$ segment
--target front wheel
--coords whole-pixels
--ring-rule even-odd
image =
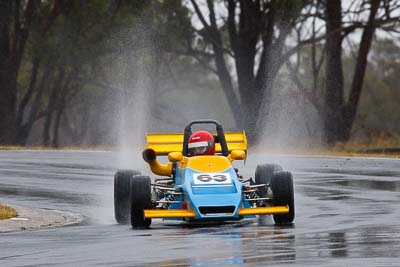
[[[273,217],[276,224],[290,224],[293,222],[295,215],[294,197],[293,180],[293,175],[289,172],[279,172],[275,172],[272,177],[271,182],[271,188],[273,195],[273,206],[289,206],[289,213],[285,214],[274,214]]]
[[[130,182],[133,176],[140,174],[140,172],[133,170],[118,170],[114,177],[114,212],[117,223],[122,224],[127,224],[129,220],[130,210],[129,195],[130,197]]]
[[[257,165],[255,173],[255,182],[257,185],[262,184],[271,185],[271,180],[274,173],[278,171],[282,171],[282,167],[280,165],[274,164],[264,164],[260,165]],[[260,187],[259,186],[258,191],[259,196],[263,198],[267,197],[267,187]]]
[[[131,180],[130,185],[131,217],[131,224],[133,228],[149,228],[151,223],[151,219],[146,219],[144,216],[144,209],[152,209],[151,194],[151,182],[150,177],[146,176],[136,176]]]

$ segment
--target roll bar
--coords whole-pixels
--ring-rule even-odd
[[[227,144],[225,137],[224,131],[221,124],[218,121],[209,119],[203,119],[201,120],[194,120],[192,121],[185,127],[184,132],[183,148],[182,152],[183,156],[188,156],[188,147],[189,139],[192,133],[192,127],[193,125],[202,124],[214,124],[216,127],[217,137],[217,141],[220,143],[221,147],[222,153],[224,156],[228,156],[229,152]]]

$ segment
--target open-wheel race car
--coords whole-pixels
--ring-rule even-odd
[[[114,208],[116,221],[122,224],[131,222],[132,228],[148,228],[153,218],[180,220],[189,222],[227,220],[235,220],[262,215],[273,215],[275,224],[289,224],[293,222],[295,216],[293,184],[292,174],[282,170],[281,166],[274,164],[266,164],[258,165],[255,171],[255,178],[243,178],[232,164],[233,160],[245,160],[247,155],[247,140],[244,132],[235,132],[225,133],[220,123],[213,120],[197,120],[191,122],[186,126],[183,134],[147,134],[146,148],[142,154],[144,159],[149,165],[152,173],[166,178],[155,178],[153,182],[150,178],[134,170],[119,170],[114,176]],[[192,131],[192,126],[200,124],[214,124],[217,132],[211,135],[212,140],[203,140],[204,132],[197,136]],[[194,152],[201,145],[210,146],[209,152],[198,155]],[[168,156],[168,163],[162,163],[157,160],[158,155]]]

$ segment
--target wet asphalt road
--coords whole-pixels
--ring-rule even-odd
[[[288,227],[275,227],[269,217],[231,223],[208,225],[167,224],[155,219],[150,230],[133,230],[127,225],[116,225],[113,216],[113,174],[120,165],[117,152],[48,152],[0,151],[0,203],[6,203],[41,208],[64,210],[85,215],[85,221],[81,225],[29,232],[9,233],[0,235],[0,266],[94,266],[232,266],[236,265],[253,266],[279,265],[302,266],[400,266],[400,159],[372,159],[250,155],[244,168],[242,162],[236,165],[244,175],[253,175],[256,164],[270,162],[278,163],[294,173],[296,212],[295,225]],[[144,163],[141,171],[148,172]]]

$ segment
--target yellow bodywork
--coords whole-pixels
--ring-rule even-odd
[[[150,162],[148,163],[152,172],[157,175],[170,177],[172,173],[172,169],[173,167],[172,162],[165,164],[160,163],[156,158],[153,162]]]
[[[160,134],[148,133],[146,136],[146,148],[150,148],[156,151],[157,155],[167,155],[171,152],[182,151],[183,142],[184,134],[178,133],[164,134]],[[247,151],[247,139],[244,131],[242,132],[233,132],[225,133],[225,137],[229,151],[236,150],[240,150]],[[216,143],[216,153],[221,153],[221,145],[218,143]]]
[[[230,167],[232,166],[230,160],[226,157],[222,156],[218,156],[208,155],[209,156],[204,156],[186,157],[180,162],[178,162],[178,167],[183,169],[184,168],[190,168],[195,171],[200,172],[221,172],[225,171]]]
[[[154,210],[144,210],[145,218],[194,218],[196,214],[192,211],[190,211],[183,209],[173,209],[169,210],[165,209],[156,209]],[[271,206],[269,207],[245,208],[240,208],[238,213],[240,216],[255,215],[261,215],[282,214],[289,213],[289,206]]]
[[[282,214],[289,213],[289,207],[287,206],[270,206],[268,207],[246,208],[243,208],[239,209],[239,214],[240,216],[253,215],[263,215],[278,214]]]
[[[182,160],[177,162],[177,166],[182,169],[186,168],[190,168],[196,171],[201,172],[222,172],[228,169],[231,165],[231,161],[230,157],[209,155],[209,156],[184,157],[182,157]],[[156,159],[149,163],[152,172],[157,175],[170,177],[172,173],[173,163],[169,162],[165,164],[161,163]]]
[[[196,214],[194,212],[185,210],[183,209],[169,209],[171,210],[163,209],[156,209],[152,210],[144,210],[145,219],[146,218],[194,218]]]
[[[181,152],[183,144],[184,134],[177,133],[167,134],[160,134],[148,133],[146,137],[146,150],[154,150],[156,155],[168,155],[169,163],[163,164],[156,159],[153,161],[149,162],[150,168],[154,174],[164,176],[171,176],[173,166],[172,162],[177,162],[179,168],[190,168],[197,171],[208,172],[219,172],[224,171],[230,167],[233,160],[242,160],[246,159],[247,143],[245,132],[232,132],[224,134],[230,154],[227,157],[216,155],[188,157],[183,156]],[[216,153],[221,153],[221,145],[216,142]]]

